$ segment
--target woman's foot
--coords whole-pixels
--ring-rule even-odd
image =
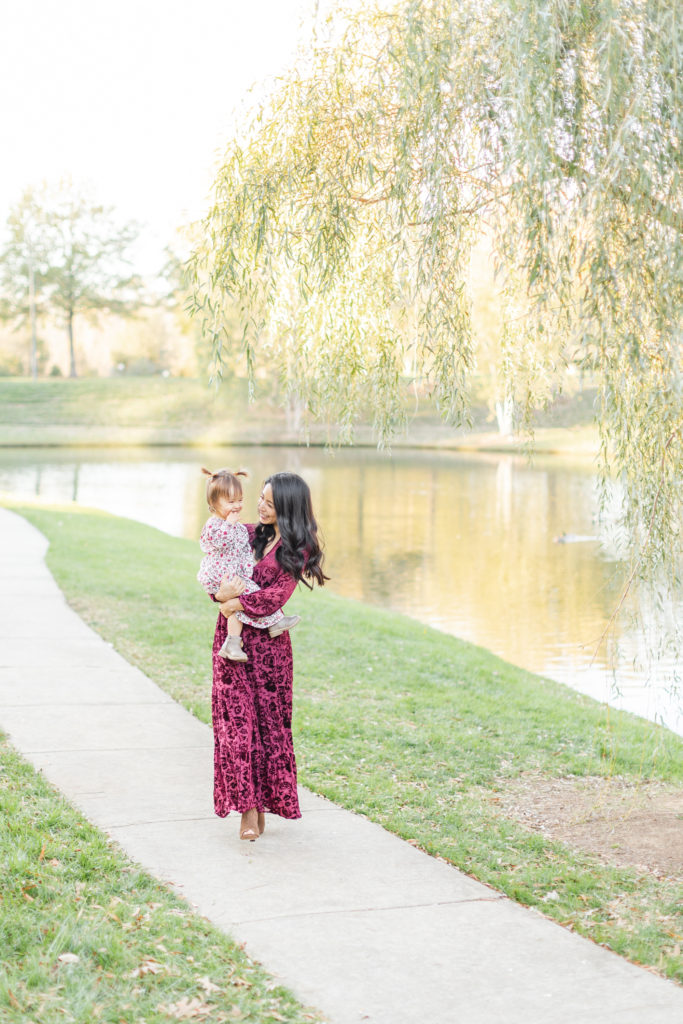
[[[289,616],[284,616],[268,629],[270,637],[273,638],[285,631],[294,628],[300,620],[300,616],[295,615]]]
[[[240,637],[234,636],[228,636],[218,653],[222,657],[226,658],[229,660],[247,663],[248,659],[242,648],[242,641]]]
[[[258,839],[260,832],[259,830],[258,815],[256,808],[242,814],[240,826],[240,839],[252,842]]]
[[[262,835],[265,830],[266,824],[265,813],[259,811],[257,821],[259,834]]]

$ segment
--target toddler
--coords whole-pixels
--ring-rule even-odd
[[[213,473],[202,467],[202,472],[207,476],[206,497],[211,515],[204,526],[200,538],[200,547],[205,554],[196,577],[211,596],[217,592],[224,577],[239,576],[245,583],[244,593],[249,594],[261,589],[251,579],[254,566],[253,554],[246,527],[238,521],[243,502],[242,486],[239,477],[247,475],[240,471],[233,473],[225,468]],[[272,637],[294,627],[300,620],[298,616],[285,616],[280,609],[272,614],[258,618],[251,618],[244,612],[235,613],[227,618],[228,636],[218,654],[230,660],[244,662],[248,659],[242,648],[241,634],[244,621],[261,629],[268,628]]]

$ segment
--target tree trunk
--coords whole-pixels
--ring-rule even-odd
[[[515,424],[515,401],[509,396],[504,399],[495,402],[495,411],[500,435],[509,437],[513,436]]]
[[[29,259],[29,307],[31,331],[30,370],[32,379],[37,379],[37,342],[36,319],[35,290],[35,279],[33,263],[30,257]]]
[[[71,500],[74,504],[78,502],[79,483],[80,471],[80,464],[78,461],[75,465],[73,479],[72,492],[72,496]]]
[[[70,378],[76,378],[77,376],[75,360],[73,326],[73,310],[69,310],[67,316],[67,330],[69,341],[70,373],[69,374]]]
[[[289,435],[300,433],[301,428],[304,405],[303,401],[294,395],[288,395],[287,402],[285,407],[286,417],[286,429]]]

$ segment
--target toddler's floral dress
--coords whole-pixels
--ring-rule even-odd
[[[205,555],[201,562],[197,578],[208,594],[213,595],[217,592],[224,577],[240,577],[246,584],[244,594],[252,594],[260,590],[252,578],[255,563],[248,530],[242,523],[229,523],[214,514],[206,521],[200,536],[200,548]],[[237,617],[243,622],[261,629],[266,629],[279,621],[283,616],[283,610],[279,609],[273,613],[254,619],[244,612],[238,612]]]

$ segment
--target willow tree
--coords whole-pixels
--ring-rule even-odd
[[[219,370],[225,308],[240,308],[249,365],[276,369],[313,417],[334,421],[346,440],[361,411],[372,410],[379,441],[386,442],[403,425],[405,380],[425,381],[445,418],[465,421],[475,359],[468,284],[470,250],[484,233],[489,239],[500,287],[506,396],[529,422],[531,410],[550,396],[559,373],[570,359],[591,370],[600,387],[597,417],[602,439],[602,469],[622,479],[633,550],[654,564],[675,565],[671,545],[679,540],[683,459],[680,313],[682,284],[680,102],[683,35],[673,0],[405,0],[393,8],[338,15],[314,34],[308,50],[230,142],[216,179],[213,205],[204,223],[204,241],[194,256],[195,308],[212,340]]]

